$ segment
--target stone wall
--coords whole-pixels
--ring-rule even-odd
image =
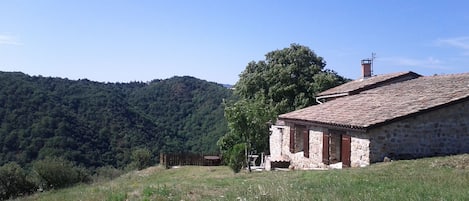
[[[322,163],[322,159],[323,139],[323,133],[324,129],[323,128],[315,127],[310,127],[309,133],[310,141],[309,149],[310,151],[310,157],[312,161],[312,163],[316,164],[317,167],[322,167],[326,166]]]
[[[469,100],[464,103],[460,103],[405,119],[374,129],[368,131],[371,140],[370,149],[370,163],[383,161],[384,157],[388,157],[392,159],[406,159],[442,155],[469,153]]]
[[[287,126],[281,126],[275,125],[271,127],[270,146],[270,152],[269,161],[279,161],[283,160],[290,161],[292,167],[296,169],[326,168],[327,166],[322,161],[323,137],[323,133],[327,132],[327,128],[308,126],[309,134],[309,158],[304,157],[304,152],[291,153],[289,147],[289,134],[291,125],[287,124]],[[369,141],[364,133],[347,131],[348,134],[352,136],[351,141],[351,167],[362,167],[370,164],[369,155]]]
[[[283,149],[285,149],[281,146],[283,145],[282,140],[283,142],[283,133],[287,132],[289,131],[289,127],[285,126],[272,125],[270,129],[271,134],[269,138],[270,156],[271,159],[277,160],[281,160],[282,158]]]
[[[351,167],[362,167],[370,165],[370,141],[365,133],[359,132],[348,132],[351,137]]]
[[[286,126],[273,125],[271,128],[271,134],[269,139],[270,147],[270,152],[269,161],[279,161],[283,160],[290,161],[292,168],[299,169],[322,168],[326,166],[322,162],[322,130],[319,128],[306,127],[309,131],[309,158],[304,157],[304,152],[302,151],[294,153],[290,152],[289,144],[290,140],[290,125]]]

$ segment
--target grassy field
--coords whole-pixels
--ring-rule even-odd
[[[460,156],[441,157],[375,164],[365,168],[356,168],[340,170],[318,171],[269,171],[248,173],[244,172],[234,174],[228,167],[200,167],[192,166],[169,169],[158,167],[153,167],[140,171],[131,172],[111,181],[94,183],[89,185],[84,184],[65,189],[40,193],[16,200],[42,200],[46,201],[63,200],[117,201],[130,200],[469,200],[469,155],[458,155]]]

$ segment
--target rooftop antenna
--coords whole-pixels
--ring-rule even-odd
[[[376,53],[372,52],[371,63],[371,75],[373,75],[373,73],[374,61],[376,57]]]

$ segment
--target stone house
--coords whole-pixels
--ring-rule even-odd
[[[377,162],[382,162],[385,158],[396,159],[408,159],[451,154],[469,153],[469,73],[448,75],[423,76],[411,72],[374,76],[356,80],[326,91],[320,94],[318,100],[321,104],[280,115],[276,124],[271,127],[270,146],[270,155],[266,159],[266,169],[275,164],[288,162],[291,167],[297,169],[306,169],[340,167],[361,167]]]

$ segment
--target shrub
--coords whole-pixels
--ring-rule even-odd
[[[132,152],[132,166],[138,169],[139,170],[141,170],[152,165],[152,155],[150,151],[148,149],[144,148],[139,148],[141,149],[137,149]]]
[[[240,172],[240,171],[245,164],[245,144],[243,143],[239,144],[234,145],[229,151],[228,154],[228,166],[236,173]]]
[[[33,169],[36,174],[38,181],[38,185],[45,190],[49,189],[53,189],[66,187],[80,182],[88,182],[90,179],[89,174],[86,169],[80,167],[76,167],[73,163],[62,158],[48,158],[41,160],[33,162]]]
[[[104,166],[96,169],[94,177],[95,179],[95,181],[102,181],[111,180],[118,177],[124,173],[124,171],[120,169],[118,169],[112,166]]]
[[[0,200],[3,200],[23,195],[29,194],[35,191],[37,188],[35,184],[27,178],[27,174],[17,163],[11,162],[0,167]]]

